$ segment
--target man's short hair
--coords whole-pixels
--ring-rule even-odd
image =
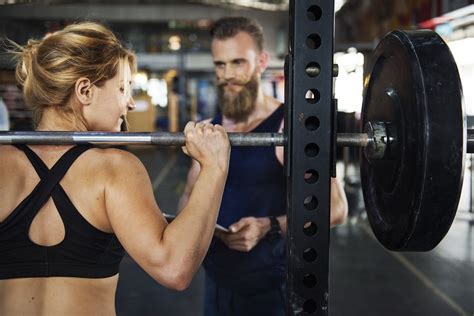
[[[261,25],[255,20],[244,17],[225,17],[216,21],[211,28],[210,32],[212,39],[218,39],[222,40],[234,37],[237,33],[241,32],[245,32],[251,36],[260,52],[263,51],[264,42],[263,35],[263,30]]]

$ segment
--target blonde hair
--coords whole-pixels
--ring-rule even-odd
[[[93,22],[81,22],[67,26],[61,30],[47,36],[40,40],[29,40],[25,46],[16,45],[17,49],[15,53],[17,59],[16,76],[18,83],[22,86],[25,102],[32,108],[35,125],[41,120],[43,111],[46,107],[53,106],[65,113],[73,113],[75,118],[85,126],[87,125],[84,119],[69,102],[74,90],[76,81],[82,77],[86,77],[94,84],[100,87],[108,80],[114,77],[117,73],[121,62],[127,61],[131,68],[132,72],[136,72],[136,58],[133,52],[123,47],[112,31],[100,24]]]

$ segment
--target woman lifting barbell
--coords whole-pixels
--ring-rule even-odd
[[[230,147],[227,135],[221,126],[189,122],[185,128],[186,143],[182,150],[201,164],[201,172],[189,202],[181,213],[171,224],[167,223],[155,201],[150,181],[144,167],[134,155],[120,149],[85,146],[46,146],[0,145],[0,315],[56,315],[115,314],[114,301],[120,263],[125,251],[154,279],[165,286],[180,290],[186,288],[202,261],[212,237],[228,168]],[[32,107],[38,131],[119,131],[128,111],[134,108],[131,92],[131,76],[136,67],[135,55],[122,46],[112,32],[102,25],[90,21],[71,25],[41,40],[30,40],[25,47],[18,46],[17,53],[18,61],[16,74],[27,104]]]

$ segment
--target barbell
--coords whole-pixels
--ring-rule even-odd
[[[0,134],[0,144],[64,145],[99,143],[118,145],[145,145],[168,146],[181,146],[185,145],[185,136],[183,132],[90,132],[37,131],[2,131]],[[337,146],[362,147],[373,148],[373,150],[367,150],[366,153],[370,158],[376,152],[384,151],[387,145],[386,137],[382,135],[381,127],[383,123],[378,123],[379,128],[376,133],[341,133],[337,134]],[[229,141],[232,146],[286,146],[286,136],[282,133],[234,133],[228,133]],[[367,126],[372,126],[372,123]]]
[[[361,179],[368,219],[376,237],[387,249],[398,251],[427,251],[435,247],[447,233],[455,216],[462,186],[465,152],[474,152],[474,130],[466,130],[462,96],[462,88],[456,64],[447,45],[436,32],[426,30],[411,31],[394,31],[386,35],[377,46],[371,59],[370,74],[364,79],[364,99],[361,110],[363,131],[359,133],[336,133],[336,146],[362,147],[361,164]],[[185,133],[59,132],[52,131],[42,132],[13,131],[0,133],[0,144],[14,144],[57,145],[99,143],[130,145],[141,144],[164,146],[181,146],[185,144]],[[287,141],[283,133],[228,133],[231,146],[285,146]]]

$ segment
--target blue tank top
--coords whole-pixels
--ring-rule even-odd
[[[0,224],[0,280],[5,279],[39,277],[66,277],[103,278],[113,276],[119,272],[119,265],[124,255],[124,250],[115,235],[101,231],[90,224],[77,210],[61,186],[60,181],[76,159],[92,146],[75,146],[68,150],[56,163],[50,170],[39,157],[28,147],[24,145],[14,145],[23,150],[41,179],[32,192]],[[64,224],[65,232],[64,238],[59,244],[52,246],[42,246],[32,242],[28,236],[30,226],[35,217],[51,196]]]
[[[228,176],[217,222],[226,228],[243,217],[251,216],[256,217],[278,216],[286,214],[286,178],[283,167],[275,155],[275,147],[232,147]],[[242,252],[229,249],[220,239],[214,238],[203,264],[206,271],[211,279],[216,283],[242,293],[254,293],[278,286],[284,282],[286,270],[285,245],[284,237],[271,241],[263,239],[249,252]],[[284,108],[282,104],[266,119],[251,132],[278,132],[284,113]],[[215,124],[221,124],[223,116],[219,115],[211,122]]]

